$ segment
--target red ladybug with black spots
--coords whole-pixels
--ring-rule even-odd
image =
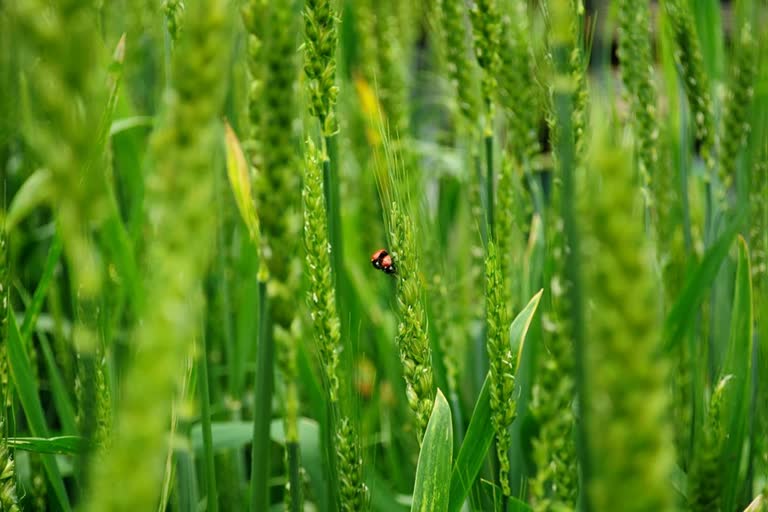
[[[380,249],[372,254],[371,258],[371,262],[374,268],[381,270],[388,274],[394,274],[396,271],[391,255],[384,249]]]

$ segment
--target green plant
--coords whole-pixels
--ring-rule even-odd
[[[377,1],[371,0],[179,0],[133,2],[0,0],[0,377],[3,387],[0,510],[289,510],[400,512],[408,510],[750,510],[764,507],[768,464],[766,301],[768,105],[766,2],[620,1],[606,11],[582,0]],[[391,272],[380,272],[382,261],[370,258],[381,249],[390,254]]]

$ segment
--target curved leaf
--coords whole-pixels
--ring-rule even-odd
[[[31,212],[41,204],[49,200],[53,191],[50,172],[46,169],[38,169],[30,175],[16,192],[9,206],[5,219],[5,228],[9,233]]]

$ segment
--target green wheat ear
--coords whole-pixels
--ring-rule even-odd
[[[374,0],[357,0],[354,5],[355,37],[358,47],[356,68],[358,72],[362,75],[367,84],[374,84],[378,75],[378,53],[377,24],[377,17],[374,10]]]
[[[504,496],[511,496],[511,488],[509,484],[510,463],[508,454],[511,441],[509,429],[516,415],[516,401],[513,395],[515,380],[516,356],[513,352],[509,340],[510,317],[506,300],[506,287],[499,264],[496,247],[493,242],[488,242],[485,266],[485,291],[487,334],[487,347],[490,369],[489,374],[490,390],[491,418],[496,436],[497,456],[499,460],[499,478]]]
[[[409,90],[406,51],[403,45],[403,35],[396,16],[387,2],[374,2],[379,7],[375,7],[377,44],[377,61],[376,68],[379,73],[379,77],[374,77],[379,88],[381,105],[391,130],[398,135],[399,142],[407,141],[410,128],[410,113]]]
[[[180,388],[181,376],[174,370],[192,354],[204,305],[201,283],[210,259],[209,249],[215,240],[215,224],[209,208],[200,206],[213,204],[214,174],[212,159],[221,137],[218,116],[224,103],[231,50],[229,6],[224,0],[198,0],[187,4],[184,33],[173,56],[174,84],[166,93],[164,110],[150,141],[152,168],[146,179],[146,205],[149,222],[146,246],[147,274],[146,279],[147,305],[133,333],[135,347],[129,367],[124,371],[112,443],[106,456],[92,466],[91,488],[82,509],[95,512],[149,510],[156,506],[163,479],[164,463],[168,449],[168,430],[172,403]]]
[[[438,0],[436,8],[438,19],[437,28],[441,41],[441,47],[445,53],[445,59],[449,80],[458,104],[460,115],[466,131],[475,125],[481,106],[479,94],[479,85],[476,78],[477,61],[471,56],[472,52],[469,27],[467,21],[467,9],[465,0]]]
[[[249,0],[243,4],[240,11],[244,26],[246,30],[246,63],[249,74],[248,95],[248,124],[247,136],[244,141],[243,146],[247,153],[250,165],[254,168],[258,169],[262,168],[263,158],[261,152],[264,124],[264,92],[266,68],[265,63],[265,39],[266,29],[264,20],[268,12],[267,0]]]
[[[331,402],[337,402],[339,382],[337,371],[341,346],[340,324],[337,312],[335,292],[332,281],[330,252],[332,247],[329,242],[323,186],[321,155],[311,139],[307,139],[303,196],[304,218],[304,240],[306,252],[306,266],[309,283],[308,304],[318,342],[320,357]]]
[[[695,138],[701,155],[708,168],[715,169],[715,138],[713,106],[711,97],[709,80],[705,72],[698,34],[697,35],[690,2],[683,0],[664,0],[663,5],[670,22],[673,33],[675,45],[675,51],[674,56],[681,73],[681,80],[687,95],[693,117],[695,129]]]
[[[668,415],[666,389],[669,363],[660,356],[660,332],[657,288],[642,219],[642,210],[631,164],[631,154],[614,145],[607,136],[605,121],[595,116],[597,131],[588,158],[588,168],[582,193],[582,227],[584,231],[581,260],[588,305],[584,371],[587,393],[586,418],[591,476],[588,491],[594,510],[609,510],[618,503],[627,511],[670,510],[674,503],[669,480],[675,457]]]
[[[392,251],[392,257],[397,269],[397,297],[399,320],[397,331],[397,343],[400,350],[400,358],[403,365],[408,404],[417,417],[418,437],[420,442],[429,420],[433,404],[433,378],[431,360],[431,351],[428,337],[426,312],[423,300],[424,286],[419,268],[418,250],[415,235],[414,220],[397,201],[393,201],[390,206],[389,238]]]
[[[182,31],[182,24],[184,15],[185,5],[182,0],[164,0],[162,7],[163,13],[166,18],[166,26],[171,40],[175,43],[179,38]]]
[[[420,443],[432,412],[434,396],[432,357],[428,334],[427,315],[425,304],[425,286],[420,265],[420,246],[418,242],[414,212],[416,208],[410,197],[409,177],[399,151],[393,146],[386,133],[382,130],[386,162],[377,162],[377,182],[384,210],[390,252],[396,271],[393,276],[396,281],[396,297],[398,308],[398,322],[396,338],[406,386],[407,401],[416,418],[417,426],[417,437]]]
[[[636,153],[641,175],[647,187],[659,158],[657,144],[659,132],[656,117],[656,94],[652,80],[653,63],[651,56],[650,9],[649,2],[645,0],[622,0],[618,5],[620,34],[619,41],[619,54],[622,76],[627,92],[627,96],[631,109],[631,121],[636,140]]]
[[[585,135],[587,128],[587,112],[589,93],[586,74],[587,60],[583,46],[583,24],[585,9],[582,0],[550,0],[548,10],[547,50],[546,59],[550,72],[555,74],[548,87],[548,99],[546,119],[550,132],[550,145],[557,148],[560,135],[560,127],[556,121],[555,104],[555,96],[567,92],[572,95],[572,109],[571,118],[576,161],[583,160],[585,148]],[[560,51],[567,52],[561,65],[555,62],[558,58],[554,55]],[[556,152],[552,154],[555,159],[559,158]]]
[[[481,88],[483,98],[486,108],[486,115],[485,130],[492,130],[492,107],[497,91],[497,77],[501,62],[499,51],[501,35],[501,16],[496,0],[477,0],[470,10],[470,16],[472,23],[474,43],[474,49],[477,62],[482,71]]]
[[[345,417],[340,420],[337,430],[336,438],[340,487],[339,491],[341,502],[341,511],[346,512],[364,512],[370,508],[370,497],[368,488],[364,481],[363,466],[359,433],[353,427],[349,418]]]
[[[502,17],[502,32],[500,42],[500,62],[499,102],[504,107],[509,130],[508,141],[509,151],[519,165],[525,164],[539,151],[538,132],[538,124],[542,114],[539,87],[535,73],[535,65],[531,43],[527,7],[525,0],[514,0],[512,12]]]
[[[105,182],[100,160],[102,148],[93,144],[100,114],[106,103],[106,68],[102,43],[97,32],[95,15],[89,2],[74,0],[60,1],[52,9],[46,1],[32,0],[14,3],[12,8],[19,32],[25,34],[20,40],[20,51],[31,61],[40,59],[39,65],[30,67],[26,82],[29,86],[29,110],[25,125],[25,138],[40,160],[50,171],[56,211],[67,257],[80,298],[85,301],[98,297],[101,288],[102,276],[98,252],[89,237],[89,230],[104,220],[106,213]]]
[[[702,512],[714,510],[720,510],[720,496],[722,491],[721,460],[721,452],[723,437],[720,414],[725,388],[733,376],[722,377],[715,388],[709,403],[706,418],[697,439],[690,470],[688,500],[690,509],[695,512]]]
[[[17,497],[16,482],[16,475],[15,462],[5,439],[5,426],[0,424],[0,432],[3,432],[0,442],[0,509],[6,512],[20,512],[19,502]]]
[[[338,89],[335,84],[336,70],[336,62],[335,55],[338,38],[336,23],[337,15],[332,7],[332,0],[306,0],[304,11],[304,47],[305,55],[304,70],[307,77],[307,88],[310,100],[310,114],[316,117],[320,120],[323,136],[332,136],[337,129],[334,111]]]
[[[733,66],[731,81],[729,85],[723,124],[722,141],[720,164],[721,179],[726,190],[733,183],[736,176],[736,168],[738,153],[745,146],[750,127],[751,118],[750,114],[758,65],[757,44],[752,34],[751,24],[747,21],[741,28],[735,49],[735,62]]]

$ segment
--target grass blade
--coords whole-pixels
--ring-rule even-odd
[[[35,290],[31,301],[27,307],[25,313],[21,328],[21,332],[22,346],[26,347],[30,340],[38,317],[42,309],[43,304],[53,277],[54,271],[61,255],[63,246],[61,238],[58,233],[54,235],[46,260],[42,275]]]
[[[269,510],[270,444],[269,432],[272,413],[273,371],[274,346],[270,331],[269,310],[265,281],[259,281],[259,311],[257,363],[254,398],[254,416],[252,436],[251,490],[251,511]]]
[[[690,274],[679,297],[672,307],[666,319],[663,334],[663,347],[665,351],[671,350],[682,340],[684,335],[694,320],[701,304],[713,284],[734,240],[742,225],[743,215],[740,215],[732,221],[728,227],[708,250],[701,262]]]
[[[218,496],[216,480],[216,470],[214,462],[211,427],[211,416],[210,397],[208,375],[208,354],[207,343],[205,334],[202,335],[201,353],[198,365],[199,370],[198,377],[198,384],[200,393],[201,413],[201,422],[203,442],[203,449],[205,469],[207,498],[206,497],[207,510],[213,512],[218,512]]]
[[[43,357],[55,407],[61,422],[63,432],[67,434],[73,434],[78,432],[77,427],[74,408],[71,401],[65,381],[57,364],[55,356],[47,337],[41,333],[39,335],[40,347]]]
[[[517,371],[522,357],[526,336],[531,325],[533,318],[541,299],[543,292],[543,288],[533,296],[525,307],[512,322],[509,332],[510,342],[512,349],[517,351],[517,358],[518,366],[515,370]]]
[[[137,115],[133,116],[114,120],[110,125],[109,136],[112,137],[120,134],[125,131],[136,128],[151,128],[154,124],[154,117],[150,116],[141,116]]]
[[[453,445],[453,436],[450,406],[440,390],[438,389],[432,413],[426,429],[423,442],[419,456],[413,495],[412,512],[428,511],[432,512],[443,511],[447,509],[449,498],[448,489],[444,484],[449,480]]]
[[[34,436],[38,437],[47,438],[49,434],[42,405],[39,399],[39,391],[33,375],[30,363],[22,344],[20,333],[13,312],[9,312],[8,329],[8,357],[11,375],[31,431]],[[55,459],[52,455],[42,455],[42,461],[56,500],[63,511],[69,512],[71,508],[62,477]]]
[[[18,450],[48,454],[74,454],[81,453],[84,449],[85,440],[79,436],[60,436],[51,438],[31,437],[12,437],[7,439],[8,445]]]
[[[27,178],[14,195],[4,219],[6,231],[10,233],[22,220],[38,206],[44,202],[49,200],[52,193],[51,173],[46,169],[38,169]]]

